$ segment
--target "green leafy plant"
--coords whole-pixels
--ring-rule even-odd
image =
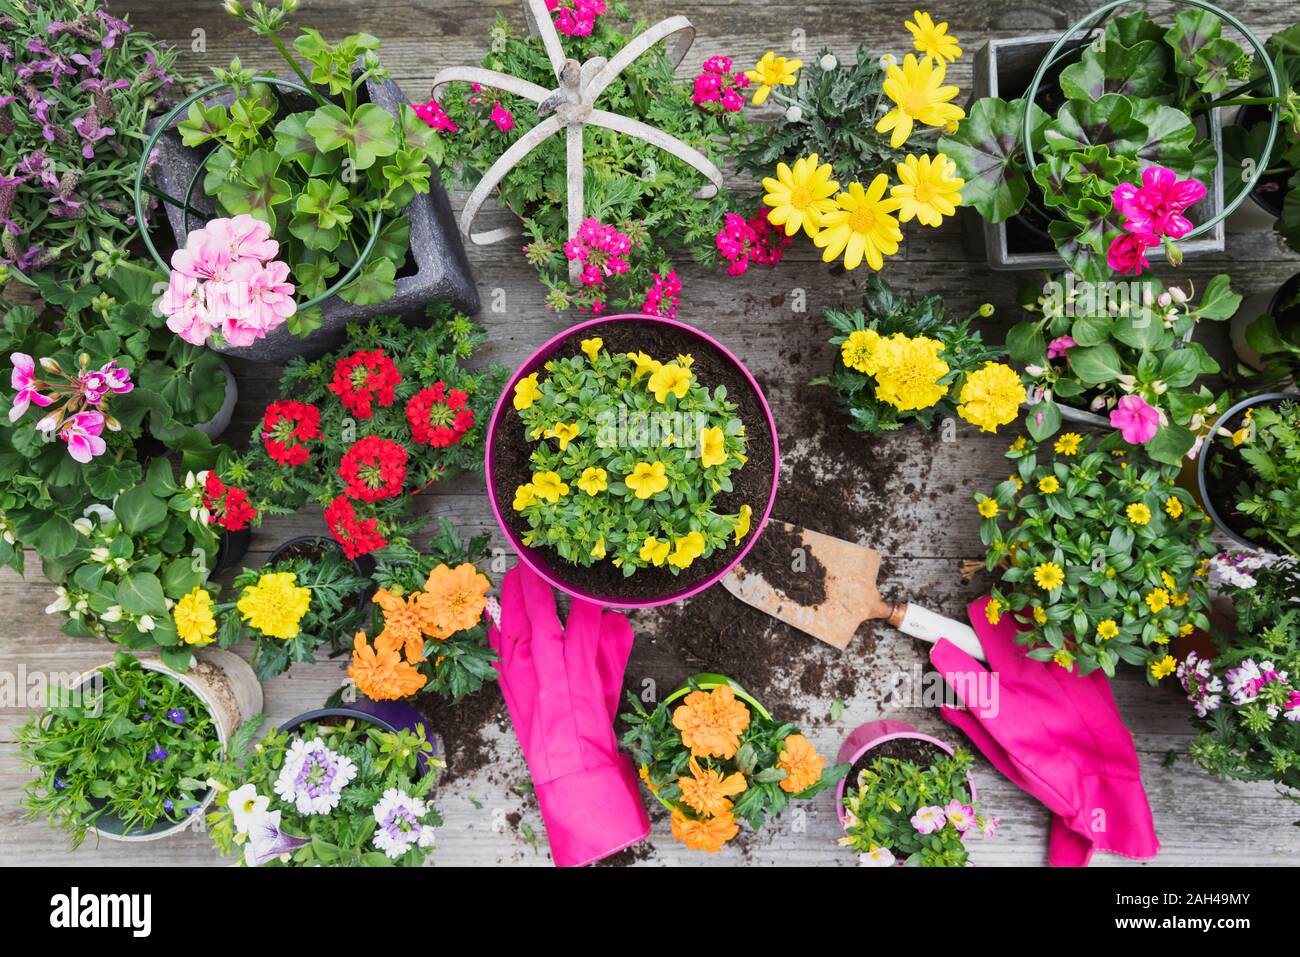
[[[548,360],[542,373],[534,373],[516,384],[514,404],[527,441],[536,443],[531,453],[532,479],[517,488],[512,508],[529,524],[523,538],[526,545],[553,549],[563,561],[586,566],[609,559],[629,577],[645,566],[667,567],[674,576],[700,558],[739,543],[748,532],[754,508],[762,509],[766,503],[745,503],[737,514],[719,514],[712,506],[716,495],[732,491],[732,474],[745,466],[749,438],[724,387],[700,382],[692,369],[692,356],[664,362],[643,353],[609,353],[600,338],[583,339],[580,354]]]
[[[839,844],[856,849],[869,863],[927,867],[966,867],[970,856],[964,840],[968,832],[979,830],[988,837],[996,827],[997,819],[978,816],[979,804],[973,800],[968,776],[974,760],[965,748],[957,748],[952,755],[940,754],[927,766],[889,756],[875,759],[859,773],[858,780],[850,784],[843,800],[849,819]]]
[[[67,831],[75,848],[102,817],[116,818],[127,835],[185,821],[202,802],[208,789],[203,769],[221,758],[221,747],[214,721],[205,704],[173,676],[142,667],[137,658],[119,651],[111,665],[100,668],[91,679],[76,688],[49,687],[49,711],[34,717],[17,732],[24,765],[39,772],[24,788],[22,805],[31,819],[43,815],[51,826]]]
[[[1247,467],[1238,472],[1235,511],[1250,523],[1245,535],[1270,549],[1300,555],[1294,542],[1300,534],[1300,403],[1285,401],[1276,405],[1260,404],[1248,409],[1245,416],[1243,441],[1234,450]],[[1217,441],[1235,443],[1234,437]]]
[[[1265,385],[1280,386],[1294,383],[1300,370],[1300,274],[1284,283],[1270,312],[1262,314],[1249,322],[1244,332],[1247,345],[1260,357],[1259,369],[1252,368],[1242,363],[1238,365],[1238,373],[1257,387]]]
[[[1011,359],[1025,367],[1025,380],[1031,391],[1026,427],[1034,440],[1045,441],[1062,428],[1061,404],[1104,414],[1113,411],[1125,396],[1137,396],[1163,416],[1157,430],[1142,446],[1150,457],[1163,464],[1178,465],[1208,429],[1223,401],[1205,387],[1193,388],[1201,376],[1218,374],[1221,366],[1191,336],[1201,321],[1226,321],[1234,315],[1242,301],[1225,274],[1213,277],[1198,298],[1178,287],[1164,288],[1159,281],[1148,277],[1127,282],[1077,282],[1067,274],[1023,291],[1022,305],[1035,317],[1017,324],[1007,334],[1006,345]]]
[[[221,785],[217,809],[207,816],[213,845],[225,856],[237,855],[242,866],[421,866],[432,844],[433,831],[443,820],[428,799],[443,762],[435,756],[422,727],[392,733],[361,719],[335,719],[307,722],[288,732],[272,730],[255,747],[250,747],[261,720],[244,725],[231,743],[228,759],[208,772]],[[308,799],[294,781],[309,754],[321,772],[327,766],[334,771],[324,788],[327,798]]]
[[[1002,585],[993,589],[987,614],[992,623],[1008,613],[1023,627],[1016,639],[1030,648],[1029,657],[1088,674],[1100,667],[1109,676],[1120,661],[1144,667],[1151,683],[1173,672],[1174,662],[1167,649],[1170,639],[1209,626],[1204,557],[1209,555],[1209,521],[1188,492],[1175,485],[1176,469],[1148,461],[1139,451],[1129,449],[1114,435],[1092,447],[1092,438],[1064,432],[1049,449],[1020,440],[1006,454],[1015,464],[1015,472],[988,495],[975,495],[989,570],[998,572]]]
[[[869,278],[860,308],[850,312],[837,309],[827,310],[823,316],[838,334],[829,341],[838,348],[832,375],[814,380],[814,385],[829,385],[839,394],[842,404],[851,417],[850,429],[870,433],[895,430],[914,421],[929,429],[942,419],[955,416],[963,382],[969,373],[1005,356],[1003,349],[984,343],[979,332],[970,328],[975,319],[991,316],[991,307],[983,307],[975,314],[963,320],[948,319],[941,296],[920,296],[907,289],[896,293],[878,274]],[[862,363],[861,350],[893,336],[921,337],[943,343],[939,357],[949,369],[937,382],[949,387],[942,397],[925,408],[900,410],[896,403],[881,398],[875,373],[875,362]]]

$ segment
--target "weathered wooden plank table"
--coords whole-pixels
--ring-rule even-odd
[[[948,440],[915,433],[868,439],[849,432],[825,394],[805,384],[828,368],[832,353],[821,309],[857,300],[868,270],[833,276],[805,244],[796,244],[779,269],[754,271],[740,281],[685,267],[681,315],[730,345],[762,380],[774,408],[783,451],[782,486],[775,513],[879,548],[888,556],[881,583],[956,617],[989,583],[981,577],[962,583],[961,560],[982,557],[970,494],[1006,477],[1005,437],[982,436],[964,427]],[[923,647],[884,627],[839,653],[714,596],[716,589],[685,607],[634,615],[638,643],[628,670],[628,687],[639,691],[700,670],[730,671],[779,711],[795,715],[823,754],[834,754],[845,734],[864,719],[895,717],[953,741],[961,737],[906,692],[924,662]],[[1191,736],[1187,706],[1175,687],[1151,688],[1131,669],[1114,681],[1121,710],[1134,733],[1163,850],[1155,864],[1281,864],[1300,860],[1300,832],[1285,826],[1296,810],[1269,786],[1215,781],[1181,757]],[[529,776],[495,687],[463,704],[464,740],[449,739],[451,774],[436,794],[446,820],[436,864],[546,864],[549,859]],[[651,19],[685,12],[699,32],[680,74],[692,75],[708,55],[727,54],[746,64],[768,49],[852,54],[859,43],[901,55],[909,38],[901,25],[915,6],[911,0],[828,0],[821,2],[639,0],[633,10]],[[425,99],[435,72],[446,65],[476,63],[486,50],[488,30],[498,13],[523,26],[518,0],[423,0],[419,2],[305,0],[296,20],[333,37],[363,28],[384,40],[383,59],[410,97]],[[9,864],[217,864],[221,861],[198,832],[147,845],[87,844],[70,855],[59,835],[23,818],[17,804],[24,779],[12,741],[27,709],[0,708],[0,859]],[[658,864],[852,864],[854,858],[835,845],[838,829],[832,795],[825,794],[712,857],[688,853],[672,840],[664,814],[652,809],[652,839],[620,860]],[[958,312],[988,301],[999,307],[985,334],[995,339],[1016,314],[1015,290],[1022,277],[992,273],[962,245],[957,223],[923,234],[914,230],[885,273],[890,282],[944,295]],[[491,339],[484,358],[511,366],[572,320],[543,309],[543,291],[514,243],[470,250]],[[78,672],[107,660],[109,648],[60,636],[56,620],[43,613],[54,592],[35,570],[25,580],[0,573],[0,670],[13,676]],[[180,47],[186,72],[196,74],[238,55],[254,67],[279,66],[214,0],[114,1],[114,10]],[[1088,11],[1086,0],[1042,3],[990,0],[982,4],[930,5],[937,18],[948,19],[968,54],[949,75],[968,90],[971,52],[988,37],[1061,29]],[[981,797],[1004,824],[997,839],[974,845],[978,864],[1045,864],[1048,813],[981,759],[976,771]],[[1270,289],[1300,266],[1269,234],[1234,236],[1224,257],[1186,262],[1178,278],[1201,284],[1226,270],[1243,293]],[[267,713],[276,723],[321,703],[344,679],[345,658],[293,670],[265,686]],[[489,528],[501,549],[496,572],[507,565],[480,480],[460,479],[433,491],[430,509],[470,532]],[[278,369],[239,367],[241,401],[227,440],[240,441],[272,395]],[[1296,17],[1291,0],[1228,0],[1228,6],[1266,37]],[[267,522],[254,536],[250,566],[290,534],[324,530],[318,514]],[[756,671],[754,648],[766,648],[777,666]],[[844,701],[843,713],[831,720],[834,699]],[[1099,854],[1098,866],[1127,863]]]

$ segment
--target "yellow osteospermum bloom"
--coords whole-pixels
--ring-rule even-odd
[[[949,365],[938,356],[944,347],[942,342],[922,336],[911,338],[897,334],[882,342],[879,355],[881,363],[876,375],[877,382],[876,397],[902,411],[912,411],[932,407],[948,393],[948,386],[940,381],[950,372]]]
[[[905,223],[915,218],[924,226],[939,227],[945,217],[954,216],[963,199],[960,191],[966,182],[956,175],[956,165],[941,152],[932,157],[910,155],[895,167],[901,184],[891,188],[891,196],[900,202],[899,221]]]
[[[541,473],[534,473],[531,484],[535,495],[553,504],[563,497],[569,494],[570,489],[568,485],[562,481],[558,473],[551,471]]]
[[[600,492],[606,490],[608,486],[606,469],[588,466],[583,472],[577,483],[578,487],[590,496],[594,496]]]
[[[796,83],[798,70],[802,67],[803,61],[796,58],[777,57],[773,51],[768,51],[760,59],[753,70],[745,71],[745,77],[758,85],[751,102],[756,106],[761,106],[767,99],[773,88],[783,85],[792,85]]]
[[[1177,519],[1184,513],[1184,507],[1180,499],[1172,495],[1167,498],[1164,506],[1166,513],[1171,517]]]
[[[832,179],[833,171],[830,164],[821,164],[817,153],[796,160],[793,168],[784,163],[778,163],[776,178],[765,177],[762,182],[766,191],[762,202],[772,208],[767,218],[773,225],[784,226],[786,236],[792,236],[802,228],[811,237],[815,237],[820,229],[825,215],[836,210],[834,195],[839,188],[839,182]]]
[[[1103,640],[1109,640],[1117,636],[1119,632],[1118,624],[1112,619],[1106,619],[1097,624],[1097,636]]]
[[[720,465],[726,462],[728,457],[725,447],[725,435],[723,429],[719,427],[710,427],[701,431],[700,440],[701,464],[706,468]]]
[[[641,560],[651,563],[656,566],[662,566],[669,556],[672,546],[669,541],[661,541],[652,536],[646,539],[639,553]]]
[[[884,196],[888,183],[887,175],[880,173],[866,189],[858,182],[850,183],[847,190],[836,197],[834,209],[821,215],[822,228],[814,238],[814,244],[823,249],[823,262],[831,262],[843,253],[845,269],[857,269],[864,257],[871,269],[880,270],[883,266],[883,256],[896,254],[903,236],[898,222],[892,214],[900,208],[899,200]]]
[[[1161,679],[1176,671],[1177,663],[1173,656],[1167,654],[1164,658],[1157,660],[1153,660],[1150,665],[1152,675],[1157,679]]]
[[[201,587],[196,586],[187,594],[177,601],[173,609],[173,618],[178,635],[184,643],[192,645],[206,645],[213,641],[217,626],[212,610],[213,604],[211,595]]]
[[[743,504],[740,508],[734,528],[734,542],[737,546],[749,532],[751,528],[752,520],[752,508],[747,504]]]
[[[841,346],[841,355],[845,366],[867,375],[874,375],[877,369],[876,353],[882,338],[874,329],[854,330]]]
[[[1060,435],[1054,445],[1054,450],[1057,454],[1065,456],[1073,456],[1078,452],[1082,442],[1082,436],[1077,433],[1070,432]]]
[[[901,69],[893,64],[889,66],[883,88],[884,94],[897,105],[876,124],[876,132],[892,132],[890,144],[894,148],[900,148],[911,134],[915,123],[936,127],[945,127],[964,118],[965,114],[961,108],[949,103],[960,92],[958,87],[943,85],[946,74],[946,65],[942,60],[936,61],[927,57],[919,61],[913,54],[907,54]]]
[[[1151,518],[1151,513],[1149,508],[1145,504],[1139,503],[1133,503],[1126,507],[1125,513],[1129,521],[1135,525],[1144,526],[1148,524]]]
[[[674,394],[679,400],[685,396],[690,386],[692,375],[689,370],[676,363],[659,366],[652,374],[649,381],[649,389],[654,395],[657,402],[664,403],[669,393]]]
[[[990,361],[982,368],[968,375],[961,389],[957,413],[965,420],[980,427],[981,431],[995,432],[997,428],[1015,420],[1027,394],[1018,374],[1007,365]]]
[[[1053,494],[1060,490],[1060,484],[1058,479],[1054,476],[1047,476],[1038,481],[1038,488],[1041,493],[1046,494]]]
[[[310,607],[311,589],[296,585],[296,574],[291,572],[271,572],[261,575],[257,582],[245,588],[236,605],[244,621],[252,628],[269,637],[291,639],[298,635],[300,621]]]
[[[1050,591],[1061,586],[1064,581],[1064,573],[1060,566],[1053,562],[1045,562],[1036,566],[1033,573],[1035,583],[1045,591]]]
[[[999,513],[999,508],[995,500],[987,496],[981,498],[978,503],[977,508],[980,515],[985,518],[995,518]]]
[[[519,381],[514,388],[513,407],[520,412],[532,406],[541,396],[537,373],[533,373]]]
[[[661,367],[661,363],[643,352],[637,353],[627,353],[626,357],[633,363],[633,383],[637,382],[647,375],[651,375]]]
[[[665,490],[668,485],[668,479],[666,475],[666,465],[661,461],[656,461],[652,463],[643,462],[635,464],[632,473],[624,480],[628,487],[632,489],[638,499],[646,499]]]
[[[580,345],[581,352],[585,353],[593,365],[603,345],[603,339],[598,337],[594,337],[581,340]]]
[[[928,13],[914,9],[913,17],[915,22],[905,21],[904,26],[912,34],[916,50],[938,60],[954,61],[962,56],[962,51],[956,38],[948,33],[948,22],[936,24]]]
[[[555,426],[545,431],[544,437],[558,439],[561,451],[566,450],[570,442],[578,436],[582,428],[578,423],[568,424],[557,422]]]

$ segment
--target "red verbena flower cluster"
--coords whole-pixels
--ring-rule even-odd
[[[561,34],[584,37],[589,36],[592,32],[596,18],[606,13],[606,3],[602,0],[546,0],[546,9],[553,14],[555,25]]]
[[[345,495],[339,495],[324,509],[324,518],[329,530],[342,549],[346,557],[351,560],[384,547],[388,544],[386,540],[378,531],[378,520],[374,518],[358,520],[352,502]]]
[[[379,350],[357,352],[336,362],[332,383],[328,386],[351,414],[359,418],[368,419],[374,415],[374,406],[384,407],[391,406],[395,400],[395,389],[403,380],[392,360]]]
[[[406,407],[405,412],[414,440],[418,443],[438,448],[444,448],[458,443],[473,426],[475,419],[473,410],[468,407],[468,394],[460,389],[447,389],[445,382],[440,381],[431,386],[423,388],[412,397]]]
[[[682,288],[678,275],[674,269],[669,269],[666,275],[654,274],[652,286],[647,290],[641,309],[644,314],[652,316],[675,318]]]
[[[718,233],[715,239],[716,248],[730,264],[727,269],[728,275],[739,276],[746,272],[751,263],[762,265],[775,265],[781,261],[785,250],[791,244],[791,238],[770,224],[765,215],[761,212],[747,219],[736,213],[726,213],[723,227]]]
[[[346,494],[357,501],[374,502],[394,497],[400,493],[406,477],[407,450],[400,443],[371,434],[358,440],[343,454],[337,473],[344,483]]]
[[[294,467],[304,464],[309,459],[309,447],[304,443],[321,438],[319,409],[311,404],[287,400],[270,403],[265,409],[262,434],[263,443],[268,456],[279,464]]]
[[[204,482],[203,495],[203,504],[209,513],[209,524],[216,524],[229,531],[241,531],[256,517],[256,511],[250,503],[246,492],[236,487],[226,485],[214,471],[209,471]]]
[[[724,56],[714,56],[706,60],[700,74],[695,78],[692,100],[695,104],[703,109],[709,109],[708,104],[717,103],[727,112],[738,112],[744,107],[746,100],[742,92],[749,84],[749,79],[743,71],[732,72],[732,60]]]

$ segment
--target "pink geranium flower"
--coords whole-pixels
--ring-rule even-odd
[[[83,464],[89,463],[93,458],[104,453],[106,449],[106,442],[100,437],[105,425],[105,416],[97,411],[83,411],[75,414],[66,420],[59,432],[59,437],[67,443],[70,456],[75,460]]]
[[[11,375],[11,385],[16,391],[9,414],[10,421],[15,422],[25,414],[31,404],[43,407],[49,406],[53,400],[38,391],[42,384],[35,374],[35,362],[32,356],[22,353],[14,353],[10,355],[13,368]]]
[[[1146,255],[1147,249],[1160,245],[1160,239],[1153,234],[1122,233],[1114,239],[1108,250],[1107,257],[1108,265],[1114,270],[1123,274],[1140,275],[1151,267]]]
[[[203,284],[196,278],[173,268],[169,278],[168,288],[159,303],[159,308],[167,317],[166,326],[185,341],[194,345],[203,345],[207,339],[216,329],[216,325],[210,321],[207,311]]]
[[[1134,445],[1146,443],[1154,437],[1160,425],[1160,413],[1141,397],[1136,395],[1126,395],[1119,400],[1117,407],[1110,414],[1110,425],[1120,430],[1125,441]]]
[[[1175,171],[1162,166],[1152,166],[1143,170],[1141,187],[1126,182],[1118,185],[1111,196],[1114,206],[1125,218],[1124,229],[1131,233],[1178,239],[1190,232],[1194,225],[1182,214],[1206,195],[1206,187],[1195,179],[1179,180]]]

